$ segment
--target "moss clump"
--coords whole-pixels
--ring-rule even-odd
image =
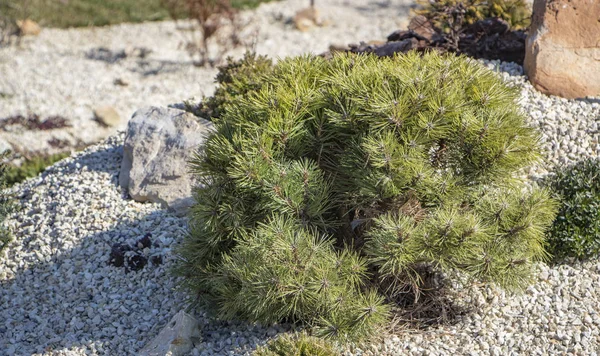
[[[257,348],[253,355],[254,356],[336,356],[340,356],[341,354],[332,344],[325,340],[308,335],[304,333],[294,335],[286,334],[269,341],[265,346]]]
[[[183,285],[225,318],[241,318],[260,322],[295,321],[313,327],[318,336],[353,340],[370,337],[386,322],[391,307],[402,305],[405,296],[427,286],[421,271],[455,272],[515,290],[527,287],[534,262],[546,258],[544,232],[554,219],[555,205],[545,190],[529,188],[518,178],[522,169],[538,159],[537,133],[527,125],[517,106],[518,89],[506,86],[496,75],[464,57],[410,54],[380,59],[373,56],[337,55],[330,61],[314,56],[283,59],[261,76],[260,87],[239,91],[214,121],[216,129],[192,161],[192,169],[202,184],[195,192],[197,201],[192,213],[189,235],[180,247],[178,273],[185,277]]]
[[[550,252],[558,259],[569,257],[583,258],[597,256],[600,252],[600,159],[587,159],[562,169],[558,169],[555,174],[547,179],[546,183],[555,194],[560,202],[558,214],[549,232],[548,243]]]

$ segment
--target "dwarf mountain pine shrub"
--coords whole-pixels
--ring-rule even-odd
[[[556,195],[560,203],[557,216],[549,232],[548,240],[549,250],[557,259],[568,257],[586,258],[600,254],[600,160],[589,158],[562,169],[558,169],[555,175],[548,178],[546,182],[550,188]]]
[[[522,169],[539,158],[536,132],[526,125],[515,101],[519,91],[506,85],[491,72],[465,57],[410,53],[392,58],[345,54],[326,59],[309,56],[281,60],[262,76],[260,87],[237,94],[214,121],[216,129],[190,164],[202,185],[195,191],[197,203],[193,209],[189,234],[179,249],[180,262],[177,271],[184,276],[185,286],[204,303],[211,304],[221,317],[246,319],[260,322],[291,321],[314,327],[317,335],[341,339],[367,338],[386,322],[392,306],[401,304],[402,297],[425,286],[424,271],[456,271],[479,280],[493,282],[512,290],[526,287],[534,261],[545,258],[544,231],[554,219],[554,204],[545,190],[529,188],[518,178]]]

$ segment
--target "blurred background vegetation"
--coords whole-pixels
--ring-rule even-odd
[[[46,168],[63,159],[70,156],[69,152],[60,153],[46,156],[39,156],[27,158],[18,166],[10,164],[5,166],[4,173],[4,178],[6,186],[9,187],[22,182],[28,178],[34,177],[45,171]],[[0,234],[1,236],[1,229]]]
[[[160,0],[0,0],[0,14],[9,18],[21,19],[30,18],[45,27],[63,28],[89,26],[102,26],[128,22],[134,23],[148,21],[166,20],[170,18],[169,13]],[[254,8],[262,2],[268,2],[273,0],[231,0],[232,6],[237,9]]]

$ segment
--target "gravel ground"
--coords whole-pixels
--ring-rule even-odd
[[[184,235],[186,220],[171,215],[154,204],[143,204],[130,201],[116,185],[122,154],[123,133],[51,167],[43,176],[30,180],[15,189],[25,207],[8,221],[16,237],[0,264],[0,354],[44,354],[75,355],[88,353],[113,355],[134,353],[156,334],[160,329],[185,303],[185,296],[174,290],[176,281],[166,272],[174,260],[169,248]],[[521,295],[512,296],[492,287],[472,288],[467,296],[479,309],[474,313],[460,318],[456,325],[391,335],[367,348],[348,351],[347,355],[450,354],[488,355],[521,354],[559,354],[590,355],[600,348],[600,261],[593,261],[552,267],[541,264],[537,283]],[[490,67],[505,71],[508,80],[523,85],[523,109],[530,114],[530,122],[543,129],[549,166],[569,162],[569,152],[581,152],[585,155],[596,155],[598,133],[592,127],[600,118],[595,100],[571,101],[547,97],[532,90],[519,74],[521,68],[513,64],[489,63]],[[199,315],[205,341],[194,350],[194,355],[243,355],[284,329],[276,326],[266,328],[255,325],[220,323]],[[145,257],[162,256],[162,264],[150,262],[138,272],[108,265],[112,245],[119,242],[134,245],[149,232],[152,246],[142,252]],[[564,130],[560,120],[548,118],[550,110],[572,118],[580,126]],[[568,143],[553,146],[553,141]]]
[[[19,132],[0,136],[23,151],[51,152],[57,149],[47,142],[53,139],[72,145],[94,143],[125,127],[126,122],[137,109],[150,105],[164,106],[192,98],[199,99],[213,92],[216,69],[194,67],[184,45],[192,39],[186,22],[177,23],[170,21],[139,24],[124,24],[115,26],[84,29],[44,29],[38,37],[25,38],[21,46],[0,49],[0,119],[16,115],[38,114],[43,119],[57,114],[68,119],[73,128],[51,132]],[[257,10],[243,12],[240,17],[242,46],[224,53],[239,58],[247,48],[274,58],[312,52],[317,54],[326,51],[331,44],[345,44],[362,40],[385,39],[388,34],[407,23],[411,0],[387,0],[366,2],[359,0],[331,0],[324,3],[320,9],[324,17],[329,19],[330,25],[305,32],[296,31],[289,21],[296,11],[309,5],[307,0],[285,0],[261,5]],[[93,108],[107,105],[114,107],[123,119],[121,124],[107,130],[94,120]],[[212,42],[211,53],[217,53],[216,44]]]
[[[89,354],[116,355],[135,354],[186,303],[186,296],[174,289],[178,282],[167,273],[174,260],[171,249],[185,234],[186,220],[169,214],[156,205],[133,202],[116,186],[122,155],[123,133],[118,134],[55,165],[42,175],[14,188],[24,207],[8,220],[16,239],[0,258],[0,355],[78,355]],[[556,266],[539,265],[538,282],[521,295],[508,295],[493,287],[482,286],[469,291],[468,298],[480,309],[459,319],[455,325],[400,333],[386,337],[384,342],[349,351],[347,355],[450,354],[487,355],[547,354],[594,355],[600,347],[600,261],[596,259],[582,263]],[[89,121],[88,108],[102,97],[113,97],[113,104],[128,115],[138,107],[149,104],[164,105],[178,101],[192,93],[199,95],[211,85],[213,71],[181,64],[180,69],[147,77],[131,73],[127,68],[137,62],[126,58],[122,64],[110,64],[83,58],[85,49],[107,46],[113,49],[145,43],[151,47],[163,41],[172,49],[154,53],[168,59],[176,53],[176,40],[158,39],[161,26],[170,27],[172,23],[127,25],[91,30],[47,30],[23,49],[0,50],[0,58],[18,64],[16,70],[28,91],[18,90],[12,98],[0,99],[0,117],[26,111],[26,96],[35,97],[30,103],[40,115],[60,114],[82,122]],[[574,161],[584,156],[597,156],[600,107],[598,100],[567,100],[541,95],[525,82],[520,66],[489,61],[488,65],[508,81],[522,86],[521,104],[532,125],[540,128],[546,161],[529,173],[533,178],[545,174],[547,169]],[[372,5],[371,11],[354,18],[359,1],[348,4],[330,1],[340,12],[338,25],[348,10],[347,24],[307,33],[295,32],[278,20],[268,24],[281,31],[256,46],[265,52],[281,55],[324,50],[329,43],[381,38],[396,25],[377,18],[389,15],[389,9]],[[202,315],[197,315],[202,325],[204,341],[194,350],[193,355],[244,355],[269,338],[286,329],[281,327],[216,322]],[[138,251],[150,261],[138,271],[109,264],[112,244],[119,243],[135,246],[144,235],[150,238],[151,246]],[[288,16],[305,1],[262,5],[256,13],[269,19],[280,13]],[[37,49],[72,67],[72,72],[22,54]],[[111,81],[125,75],[132,75],[130,85],[116,90]],[[6,62],[0,61],[0,83],[6,80]],[[63,94],[71,92],[79,94],[69,102]],[[36,79],[40,73],[47,73],[47,79]],[[97,79],[86,81],[73,74]]]
[[[176,282],[167,271],[174,261],[170,249],[185,233],[186,221],[162,210],[159,205],[138,203],[128,199],[117,185],[122,153],[124,134],[120,133],[106,141],[53,166],[40,177],[29,180],[15,189],[23,207],[9,222],[17,240],[5,250],[0,262],[0,355],[62,354],[66,355],[93,354],[118,355],[133,354],[154,336],[186,302],[185,296],[174,289]],[[281,329],[210,322],[200,315],[205,341],[198,350],[210,350],[211,354],[226,354],[231,349],[249,350],[267,336],[276,334]],[[150,237],[151,245],[140,252],[150,260],[139,272],[127,267],[116,267],[109,263],[112,245],[119,243],[135,246],[144,235]],[[157,256],[163,260],[157,263]]]

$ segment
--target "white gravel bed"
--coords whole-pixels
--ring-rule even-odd
[[[117,355],[136,354],[186,303],[186,296],[175,289],[177,282],[168,272],[174,261],[171,249],[186,233],[186,220],[163,211],[157,204],[142,204],[128,200],[117,184],[122,153],[123,133],[118,134],[51,167],[47,172],[14,188],[24,208],[8,220],[16,239],[0,257],[0,355]],[[44,116],[61,115],[69,118],[80,131],[95,127],[90,115],[93,105],[112,104],[126,117],[144,105],[165,105],[212,92],[214,70],[193,67],[179,46],[180,38],[172,22],[77,30],[44,30],[41,36],[25,43],[22,48],[0,49],[0,91],[14,90],[10,96],[0,98],[0,118],[30,111]],[[520,295],[509,295],[494,287],[473,288],[468,297],[481,308],[459,319],[455,325],[399,333],[362,350],[355,349],[347,355],[523,355],[594,355],[600,348],[600,261],[596,260],[559,266],[540,265],[537,283]],[[388,7],[372,2],[367,11],[359,12],[361,0],[327,2],[335,24],[307,33],[295,32],[284,20],[308,2],[291,0],[267,4],[243,16],[253,17],[260,29],[257,52],[277,56],[324,52],[330,44],[383,38],[406,19],[406,6]],[[533,178],[546,174],[548,169],[598,154],[600,100],[566,100],[536,93],[522,75],[522,68],[514,64],[487,62],[508,81],[522,86],[521,104],[532,125],[540,129],[546,161],[530,173]],[[244,355],[286,328],[218,322],[197,314],[203,328],[203,343],[193,350],[193,355]],[[116,243],[134,245],[146,235],[153,244],[139,253],[151,260],[139,272],[109,265],[111,246]],[[113,64],[86,58],[87,51],[100,46],[133,54]],[[139,63],[142,59],[133,55],[135,46],[153,49],[146,66]],[[138,71],[141,67],[159,69],[156,74],[144,75]],[[129,86],[115,86],[114,79],[128,80]],[[406,1],[388,1],[393,5],[410,3]],[[157,255],[163,262],[155,263]]]
[[[135,354],[185,303],[186,297],[174,289],[177,283],[167,271],[174,261],[170,248],[185,235],[186,220],[171,215],[154,204],[141,204],[129,200],[117,186],[123,138],[120,134],[54,166],[40,177],[28,181],[15,189],[25,207],[9,221],[16,238],[0,261],[0,350],[8,355],[49,354]],[[552,354],[590,355],[600,348],[600,262],[596,259],[584,263],[556,266],[541,265],[537,283],[521,295],[509,295],[493,287],[474,288],[468,296],[478,308],[474,313],[461,317],[455,325],[396,334],[363,350],[356,349],[347,355],[368,355],[429,354],[436,355],[467,354],[471,355]],[[199,315],[203,330],[204,341],[192,354],[197,355],[247,355],[255,346],[284,329],[280,327],[263,328],[255,325],[220,323]],[[555,112],[578,114],[575,120],[586,123],[575,129],[573,147],[583,147],[583,142],[597,139],[597,132],[587,127],[599,119],[595,101],[569,101],[547,97],[535,92],[526,83],[523,87],[523,108],[531,115],[550,103]],[[138,273],[107,264],[113,243],[134,244],[149,232],[153,245],[142,252],[146,257],[163,256],[163,264],[149,263]],[[565,130],[560,121],[542,118],[530,117],[531,124],[540,126],[547,141],[555,135],[562,141],[572,128]],[[548,166],[569,162],[568,151],[558,151],[558,161],[552,159],[555,148],[547,145]],[[499,68],[518,75],[520,68],[512,64],[498,64]],[[506,75],[508,80],[522,84],[523,77]],[[582,154],[593,155],[596,151],[588,146]],[[560,150],[569,149],[569,144],[558,146]]]
[[[23,208],[8,221],[16,239],[5,251],[0,260],[0,355],[62,354],[71,355],[91,353],[109,355],[134,354],[158,332],[186,303],[186,297],[174,289],[177,283],[168,271],[173,262],[171,247],[185,235],[187,221],[160,209],[159,205],[138,203],[128,199],[117,185],[120,167],[124,134],[120,133],[103,143],[54,165],[40,177],[29,180],[16,189]],[[200,314],[206,341],[200,348],[212,354],[221,354],[236,348],[243,350],[259,343],[267,334],[274,335],[279,329],[244,325],[211,323]],[[111,246],[117,242],[135,246],[143,236],[149,236],[152,245],[142,250],[142,255],[151,259],[143,269],[135,271],[109,264]],[[162,264],[151,262],[154,256],[162,256]]]
[[[38,37],[25,37],[21,46],[0,49],[0,119],[16,115],[38,114],[42,119],[56,115],[67,118],[73,127],[55,138],[72,143],[94,143],[126,126],[126,122],[137,109],[149,105],[162,106],[192,98],[199,99],[213,92],[216,69],[193,66],[184,45],[192,39],[189,31],[179,30],[190,26],[185,22],[166,21],[82,29],[44,29]],[[331,0],[318,4],[324,17],[330,20],[327,26],[314,28],[307,32],[299,32],[289,21],[297,11],[308,6],[308,0],[286,0],[263,4],[257,10],[245,11],[240,15],[242,46],[229,50],[224,54],[239,58],[248,48],[275,58],[312,52],[317,54],[326,51],[332,43],[345,44],[362,40],[383,39],[396,29],[406,25],[412,0],[389,0],[365,2],[360,0]],[[93,108],[107,105],[114,107],[123,119],[121,125],[105,131],[94,119]],[[41,136],[27,133],[14,141],[16,145],[25,140],[29,141],[22,145],[24,150],[48,151],[52,149]],[[216,44],[212,43],[212,53],[217,53]]]

